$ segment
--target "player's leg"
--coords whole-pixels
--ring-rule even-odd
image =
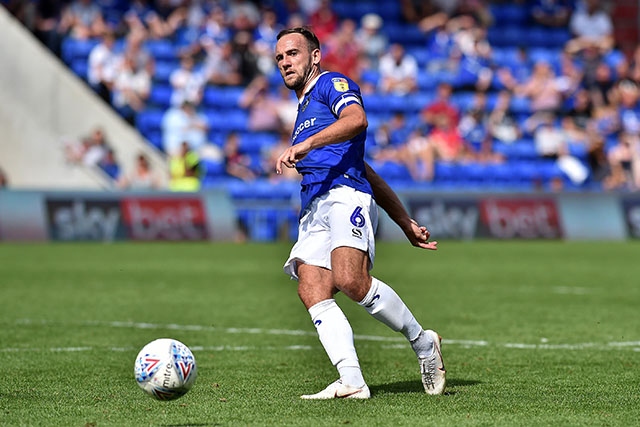
[[[337,291],[333,283],[330,254],[330,232],[325,213],[330,207],[323,208],[323,201],[327,198],[323,196],[313,204],[310,210],[301,220],[298,240],[292,249],[290,256],[283,269],[293,278],[298,279],[298,295],[309,312],[321,342],[331,361],[338,370],[341,378],[319,393],[302,396],[307,399],[326,399],[338,397],[351,398],[369,398],[369,391],[364,383],[353,341],[353,334],[350,324],[332,297]]]
[[[375,229],[377,225],[377,207],[368,195],[347,189],[343,189],[333,193],[331,209],[327,214],[331,232],[331,266],[335,287],[360,304],[375,318],[388,326],[395,331],[401,332],[410,342],[419,360],[426,392],[432,394],[441,394],[444,389],[444,368],[440,352],[440,343],[438,334],[432,331],[424,331],[404,302],[392,288],[383,282],[370,276],[369,272],[375,256]]]
[[[302,398],[307,399],[356,398],[368,398],[370,394],[363,377],[355,348],[352,329],[346,317],[333,297],[337,290],[334,286],[331,270],[311,265],[299,264],[298,269],[299,284],[298,289],[298,294],[308,310],[321,342],[331,362],[339,372],[340,379],[318,393],[310,395],[303,395]]]
[[[397,293],[389,286],[375,277],[371,277],[371,285],[368,293],[359,303],[375,318],[391,328],[392,330],[400,332],[407,338],[418,358],[424,389],[429,394],[443,394],[446,381],[445,377],[446,373],[441,352],[439,335],[431,330],[423,330],[407,306]]]

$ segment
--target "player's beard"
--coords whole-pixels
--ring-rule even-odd
[[[301,74],[297,74],[296,78],[293,82],[289,83],[285,80],[285,85],[288,89],[296,91],[303,89],[309,80],[309,76],[311,75],[313,66],[311,60],[309,60]]]

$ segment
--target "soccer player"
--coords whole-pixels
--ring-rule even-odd
[[[439,334],[431,330],[423,330],[403,301],[390,286],[370,275],[375,253],[374,233],[377,225],[377,204],[399,225],[413,246],[436,251],[438,242],[430,242],[428,230],[411,219],[394,192],[364,161],[367,120],[359,88],[351,79],[337,72],[323,72],[320,67],[321,51],[318,37],[306,27],[284,29],[278,34],[275,52],[276,63],[287,88],[294,90],[299,100],[298,114],[292,137],[292,144],[276,160],[276,173],[282,173],[283,167],[296,168],[301,175],[301,214],[298,238],[284,266],[285,272],[298,281],[298,295],[308,310],[324,349],[341,377],[323,390],[315,394],[300,396],[304,399],[369,398],[370,392],[362,373],[354,345],[352,328],[333,297],[340,291],[365,308],[372,316],[406,337],[417,355],[425,391],[429,394],[442,394],[445,386],[445,370],[441,355]]]

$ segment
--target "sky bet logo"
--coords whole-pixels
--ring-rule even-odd
[[[296,128],[292,138],[292,143],[293,141],[294,143],[301,131],[310,127],[314,126],[317,119],[318,118],[314,117],[313,118],[306,120],[305,121],[300,123],[297,128]]]

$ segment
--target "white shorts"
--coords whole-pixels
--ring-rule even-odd
[[[378,221],[377,205],[370,195],[346,186],[338,186],[315,199],[300,221],[298,239],[292,249],[289,257],[284,266],[284,271],[294,279],[298,279],[297,272],[298,263],[302,263],[331,269],[331,252],[338,247],[351,247],[367,252],[370,260],[370,267],[372,269],[375,255],[375,233]]]

